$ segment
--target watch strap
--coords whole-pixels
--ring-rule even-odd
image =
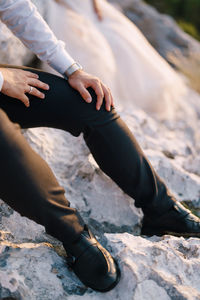
[[[70,75],[72,75],[75,71],[80,70],[82,70],[83,69],[81,65],[78,63],[76,62],[74,63],[68,68],[67,69],[63,75],[65,79],[68,79]]]

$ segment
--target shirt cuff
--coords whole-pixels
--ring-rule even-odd
[[[64,43],[61,41],[60,40],[56,50],[51,58],[47,61],[49,65],[57,71],[62,74],[64,74],[67,69],[73,64],[75,63],[75,61],[64,48]]]
[[[0,71],[0,92],[1,90],[3,85],[4,79],[2,73]]]

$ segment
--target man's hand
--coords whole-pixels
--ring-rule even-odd
[[[97,98],[96,109],[99,110],[103,102],[104,97],[105,98],[106,106],[107,111],[110,111],[110,106],[114,106],[114,103],[112,95],[110,89],[97,78],[87,73],[82,70],[78,70],[73,73],[73,74],[69,76],[68,81],[70,85],[80,93],[82,97],[86,102],[90,103],[92,100],[91,96],[87,89],[89,87],[93,88],[97,96]]]
[[[40,77],[36,74],[31,72],[18,69],[8,68],[0,68],[0,70],[3,76],[4,80],[1,92],[6,95],[11,97],[14,98],[18,99],[24,103],[26,107],[29,107],[30,105],[28,97],[24,94],[28,93],[42,99],[46,98],[44,97],[46,96],[37,89],[38,88],[45,90],[49,90],[49,86],[38,79]]]

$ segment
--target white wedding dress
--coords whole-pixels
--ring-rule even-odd
[[[67,51],[71,54],[73,58],[82,64],[85,71],[99,77],[106,85],[110,87],[113,95],[115,105],[118,110],[124,109],[131,110],[138,106],[146,111],[162,118],[173,118],[182,102],[181,98],[185,91],[185,85],[181,78],[154,49],[135,25],[119,11],[110,4],[104,0],[99,0],[99,4],[101,8],[103,16],[103,20],[99,21],[93,9],[93,5],[91,0],[60,0],[59,3],[51,0],[48,12],[47,21],[57,37],[65,42]],[[43,67],[47,70],[50,71],[49,67]]]

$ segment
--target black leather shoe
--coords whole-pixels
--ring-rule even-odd
[[[191,213],[191,211],[187,209],[181,204],[179,202],[175,202],[173,206],[164,214],[157,216],[156,215],[152,216],[144,215],[141,233],[143,235],[151,236],[156,235],[160,236],[165,234],[177,236],[190,237],[200,237],[200,219]]]
[[[120,277],[120,271],[117,263],[107,250],[101,246],[87,226],[85,224],[84,230],[79,239],[71,245],[63,244],[67,253],[67,262],[68,266],[72,269],[79,279],[87,286],[97,291],[106,292],[112,289],[116,286],[119,281]]]

